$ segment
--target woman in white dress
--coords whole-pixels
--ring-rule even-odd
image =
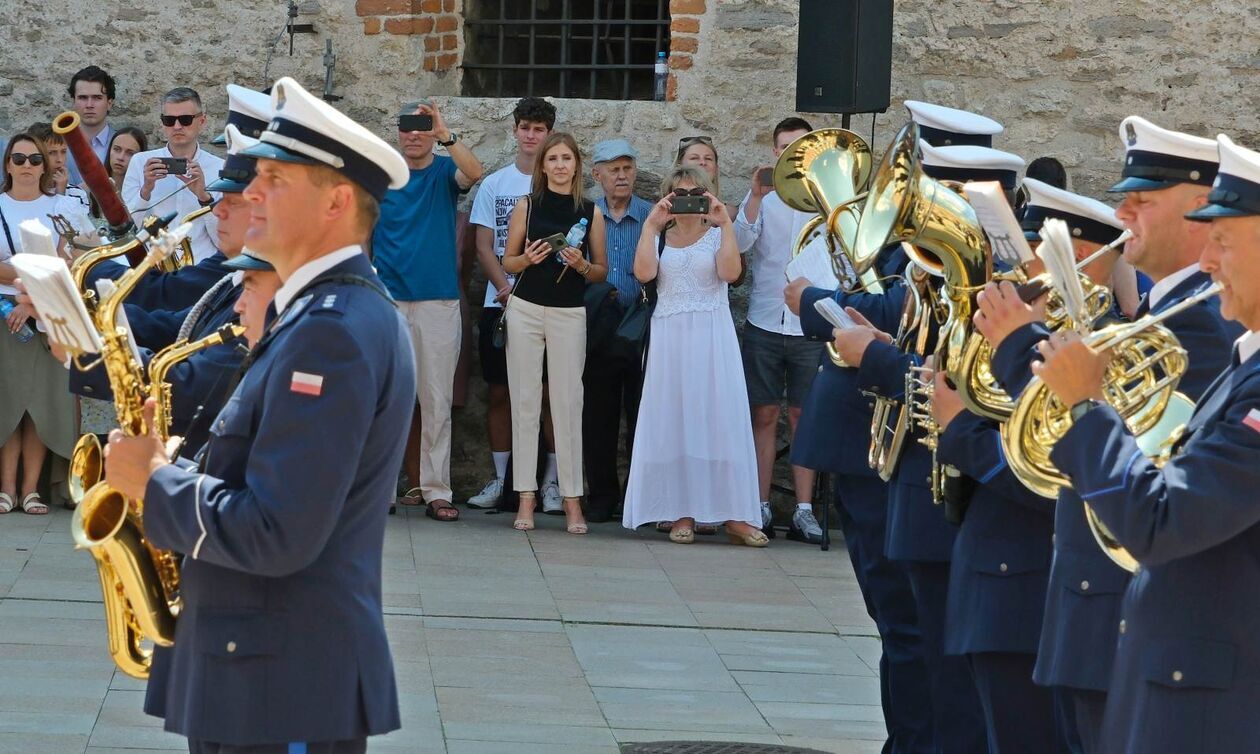
[[[634,260],[634,273],[640,281],[657,280],[658,300],[652,319],[644,382],[624,508],[623,525],[633,529],[647,522],[674,521],[669,539],[682,544],[694,542],[695,521],[724,521],[731,542],[764,548],[769,541],[761,531],[757,471],[746,390],[737,339],[727,297],[727,284],[737,278],[741,264],[728,211],[713,193],[709,176],[695,167],[678,167],[664,180],[663,196],[646,219]],[[710,199],[708,215],[672,214],[672,199],[684,193],[702,193]]]

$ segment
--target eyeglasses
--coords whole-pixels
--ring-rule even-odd
[[[44,164],[44,155],[37,153],[30,154],[20,153],[12,153],[10,159],[15,166],[20,166],[25,165],[28,161],[33,166],[38,166]]]
[[[676,197],[693,196],[698,197],[703,196],[707,193],[705,188],[699,187],[695,187],[690,189],[675,188],[672,193]]]
[[[199,113],[179,115],[178,116],[168,115],[160,115],[161,124],[167,127],[173,127],[177,122],[181,125],[186,127],[191,125],[197,117],[203,113]]]

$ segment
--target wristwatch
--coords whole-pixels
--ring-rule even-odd
[[[1103,405],[1101,402],[1094,399],[1085,399],[1073,405],[1070,409],[1070,417],[1074,423],[1081,420],[1088,412],[1097,407]]]
[[[437,143],[444,147],[448,147],[454,145],[459,139],[459,135],[454,132],[450,132],[450,141],[444,141],[438,140]]]

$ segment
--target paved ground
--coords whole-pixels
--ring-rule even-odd
[[[540,529],[527,535],[510,530],[510,517],[465,510],[462,523],[439,525],[416,512],[391,518],[386,540],[385,603],[401,698],[403,729],[372,741],[370,752],[549,754],[618,752],[618,743],[670,739],[717,740],[789,744],[848,754],[879,752],[882,727],[876,676],[877,645],[841,545],[827,552],[779,538],[766,551],[732,546],[717,537],[698,537],[695,546],[674,545],[653,531],[627,532],[616,524],[597,525],[586,538],[563,533],[562,518],[539,516]],[[98,582],[89,556],[70,546],[69,514],[61,509],[44,518],[11,513],[0,522],[0,752],[107,752],[187,749],[141,711],[142,685],[117,672],[107,657]]]

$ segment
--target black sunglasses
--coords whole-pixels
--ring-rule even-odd
[[[25,165],[28,161],[33,166],[38,166],[44,164],[44,155],[37,153],[30,154],[18,153],[12,153],[10,158],[14,165],[19,166]]]
[[[181,125],[186,127],[191,125],[197,117],[203,113],[197,113],[193,114],[187,114],[175,116],[171,115],[160,115],[161,124],[167,127],[173,127],[177,122]]]
[[[676,197],[693,196],[699,197],[706,195],[706,189],[701,187],[696,187],[689,189],[675,188],[672,193]]]

